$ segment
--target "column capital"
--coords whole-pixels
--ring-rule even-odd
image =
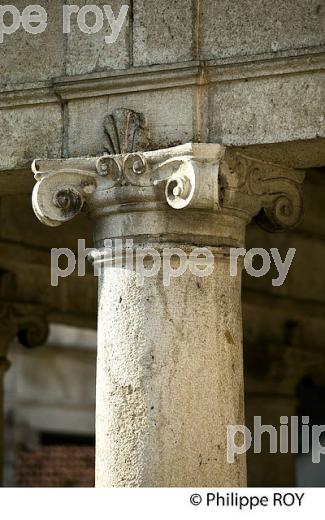
[[[82,210],[88,213],[91,218],[98,221],[95,234],[95,241],[99,246],[103,239],[131,236],[139,239],[155,235],[160,240],[173,241],[177,237],[196,242],[201,238],[208,245],[241,245],[244,240],[245,227],[254,217],[261,226],[269,231],[278,231],[295,226],[299,222],[302,212],[302,202],[301,185],[305,175],[302,171],[290,169],[246,156],[232,148],[216,144],[189,143],[171,148],[152,151],[123,153],[90,158],[74,158],[62,160],[35,160],[32,167],[37,183],[33,192],[33,208],[40,221],[50,226],[57,226],[71,219]]]
[[[10,342],[17,336],[19,341],[24,347],[31,348],[44,344],[48,335],[48,323],[46,315],[43,309],[36,305],[0,300],[0,358],[6,362],[6,358]]]

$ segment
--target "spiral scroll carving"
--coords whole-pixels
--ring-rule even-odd
[[[120,209],[125,201],[124,211],[131,205],[134,210],[139,203],[142,212],[157,203],[161,206],[165,204],[174,210],[196,209],[210,211],[236,217],[248,223],[254,218],[258,224],[268,231],[279,231],[295,226],[300,220],[302,213],[302,184],[304,176],[303,172],[262,161],[245,155],[233,149],[214,144],[195,144],[191,143],[173,148],[146,152],[135,151],[92,158],[60,160],[54,166],[52,161],[42,163],[44,172],[36,171],[36,184],[33,194],[33,204],[35,213],[42,222],[51,226],[56,226],[72,218],[86,207],[92,215],[97,214],[96,203],[101,211],[105,204]]]
[[[224,207],[237,200],[240,207],[239,199],[251,218],[254,217],[256,222],[266,231],[275,232],[294,227],[300,222],[303,212],[302,184],[304,177],[304,172],[281,167],[277,165],[263,162],[254,158],[250,158],[238,153],[230,152],[226,155],[226,160],[222,168],[222,174],[220,180],[222,189],[225,195],[223,203]]]
[[[0,301],[0,331],[2,336],[5,337],[7,342],[8,342],[16,336],[21,344],[25,347],[31,348],[43,345],[47,340],[49,329],[47,317],[45,312],[37,306],[28,304]]]
[[[65,222],[70,220],[82,210],[87,197],[96,190],[96,179],[95,173],[78,170],[71,170],[68,169],[55,172],[51,172],[46,175],[40,175],[38,171],[36,175],[40,178],[33,191],[32,201],[34,212],[41,222],[49,226],[55,227]]]
[[[103,156],[98,159],[96,165],[97,172],[101,177],[105,177],[106,183],[105,185],[106,189],[117,186],[124,186],[128,185],[148,187],[154,185],[149,174],[148,176],[148,166],[147,161],[144,155],[140,153],[131,153],[124,156]]]

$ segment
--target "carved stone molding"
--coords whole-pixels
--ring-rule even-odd
[[[229,238],[240,220],[242,229],[253,217],[267,231],[278,231],[295,226],[299,221],[302,213],[302,200],[301,187],[304,176],[303,172],[282,167],[245,156],[232,149],[216,144],[190,144],[154,151],[109,155],[92,158],[42,161],[34,161],[33,168],[37,182],[33,194],[33,207],[38,218],[47,225],[55,226],[69,220],[83,209],[95,220],[110,216],[118,232],[109,231],[111,236],[121,236],[120,231],[123,227],[123,235],[133,236],[137,231],[139,222],[143,228],[138,235],[153,234],[162,236],[168,227],[170,235],[189,235],[185,225],[192,227],[192,235],[203,235],[216,236],[219,242],[233,244]],[[124,217],[126,213],[130,214],[129,231]],[[185,210],[189,216],[185,221],[180,212]],[[153,212],[159,210],[160,225]],[[98,238],[103,238],[106,232],[101,229]],[[146,232],[143,214],[148,218]],[[212,229],[208,230],[208,220],[213,223]],[[236,237],[235,244],[243,238]],[[117,225],[117,218],[124,219]]]
[[[234,199],[236,205],[247,205],[260,226],[271,233],[294,227],[298,224],[302,216],[303,205],[302,200],[302,184],[305,174],[299,170],[289,169],[240,154],[228,149],[225,154],[221,178],[222,203],[224,207],[230,207]]]
[[[37,183],[33,191],[33,206],[36,216],[45,224],[49,226],[57,226],[64,222],[72,219],[82,209],[87,196],[96,189],[96,177],[95,172],[91,172],[91,166],[87,170],[88,164],[88,159],[81,161],[84,168],[80,167],[80,161],[69,162],[59,161],[59,171],[46,171],[38,170],[38,161],[34,161],[32,167]]]

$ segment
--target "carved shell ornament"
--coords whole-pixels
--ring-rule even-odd
[[[147,150],[149,140],[149,131],[147,121],[144,115],[125,108],[118,108],[104,119],[104,129],[106,137],[105,147],[109,154],[97,159],[95,171],[91,163],[88,168],[80,169],[64,164],[59,171],[56,165],[53,171],[44,171],[38,167],[41,161],[35,160],[32,165],[32,170],[38,182],[33,191],[32,203],[35,214],[45,224],[53,227],[71,219],[82,210],[88,196],[94,192],[97,186],[98,175],[105,178],[105,189],[118,185],[130,185],[146,186],[152,182],[142,176],[147,170],[147,163],[142,154],[131,152]]]
[[[147,150],[149,142],[149,129],[147,121],[144,114],[123,108],[118,108],[109,115],[104,118],[104,128],[106,136],[106,140],[105,149],[112,155],[116,155]]]

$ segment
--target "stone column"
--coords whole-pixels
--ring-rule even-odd
[[[144,140],[144,116],[121,110],[106,121],[110,153],[99,158],[35,161],[33,168],[37,182],[33,195],[33,207],[38,218],[47,225],[56,226],[70,219],[83,208],[94,222],[94,263],[104,265],[99,277],[98,342],[96,422],[96,486],[242,486],[246,484],[245,456],[238,457],[232,465],[227,462],[226,449],[227,424],[244,424],[243,403],[243,376],[240,268],[237,276],[230,276],[230,248],[244,246],[246,225],[256,216],[264,227],[277,230],[294,225],[299,219],[301,212],[300,186],[303,174],[247,158],[217,144],[189,144],[161,150],[138,152]],[[146,248],[154,249],[162,259],[176,247],[187,256],[198,247],[208,248],[213,259],[212,273],[208,276],[197,276],[188,269],[181,276],[172,278],[169,286],[165,284],[163,270],[140,283],[135,260],[142,249],[147,269],[154,269]],[[120,128],[109,124],[126,116],[128,122]],[[107,245],[114,250],[112,260],[107,259]],[[178,266],[174,256],[170,263],[175,270]],[[130,131],[130,119],[135,125]]]
[[[0,485],[2,484],[3,474],[4,448],[4,377],[6,372],[11,365],[7,357],[10,345],[16,336],[23,346],[30,348],[44,344],[48,334],[48,324],[44,312],[35,305],[5,301],[0,299]]]
[[[4,376],[10,364],[6,357],[7,353],[8,344],[6,338],[0,337],[0,486],[2,485],[3,477],[3,470],[4,448],[4,388]]]

